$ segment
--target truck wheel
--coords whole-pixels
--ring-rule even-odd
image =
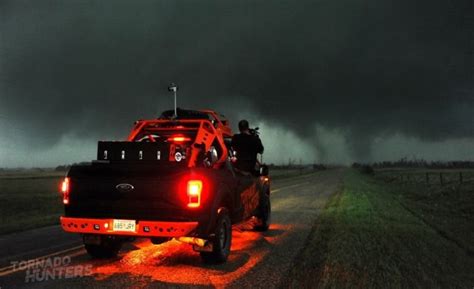
[[[211,252],[200,252],[201,257],[204,262],[209,263],[222,263],[226,261],[230,253],[230,250],[232,238],[232,230],[231,221],[228,213],[224,211],[219,214],[214,234],[215,234],[213,241],[212,239],[213,251]]]
[[[117,256],[118,253],[122,246],[122,241],[114,238],[108,237],[101,237],[100,242],[100,244],[84,244],[86,250],[91,257],[96,258],[111,258]]]
[[[264,192],[259,205],[256,218],[257,217],[259,220],[259,224],[258,224],[253,228],[257,231],[267,231],[269,228],[271,221],[271,205],[270,198],[269,194],[265,193]]]

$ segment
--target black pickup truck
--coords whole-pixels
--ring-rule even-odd
[[[92,257],[111,257],[117,255],[123,243],[136,237],[150,238],[155,245],[173,239],[193,245],[194,251],[199,251],[204,261],[213,262],[225,262],[230,252],[233,224],[255,218],[255,230],[268,230],[271,215],[270,196],[270,183],[266,166],[261,166],[259,173],[239,172],[232,167],[229,143],[232,133],[227,120],[213,111],[202,111],[180,110],[177,118],[168,118],[165,113],[158,119],[137,121],[127,141],[98,142],[97,159],[90,164],[72,166],[61,185],[65,214],[60,219],[62,228],[68,232],[82,234],[86,250]]]

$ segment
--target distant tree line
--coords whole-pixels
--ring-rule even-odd
[[[374,174],[374,170],[372,166],[369,164],[354,163],[353,162],[352,167],[357,169],[361,172],[367,174]]]
[[[56,171],[67,171],[70,167],[72,165],[60,165],[56,167],[55,170]]]
[[[268,164],[269,169],[304,169],[302,168],[318,170],[323,170],[327,169],[327,166],[323,164],[309,164],[311,165],[303,164],[288,164],[282,165]]]
[[[431,168],[435,169],[448,168],[474,168],[474,161],[428,161],[421,159],[408,160],[407,158],[403,158],[399,160],[394,162],[385,161],[383,162],[376,162],[371,164],[373,167],[378,168],[403,167],[414,168]]]
[[[352,167],[356,168],[360,168],[365,166],[369,166],[373,168],[421,168],[444,169],[455,169],[470,168],[474,168],[474,161],[427,161],[423,159],[411,159],[403,158],[397,161],[387,161],[368,163],[353,163]]]
[[[69,170],[70,167],[74,165],[83,165],[90,164],[90,162],[78,162],[80,163],[76,163],[70,164],[60,165],[55,168],[55,171],[65,171]]]

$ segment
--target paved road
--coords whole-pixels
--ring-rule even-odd
[[[0,237],[0,289],[19,288],[155,288],[168,287],[265,288],[278,287],[287,275],[298,253],[302,248],[315,220],[331,195],[339,189],[343,172],[339,170],[330,170],[313,174],[277,180],[272,183],[272,224],[268,232],[260,233],[249,230],[250,224],[244,224],[234,227],[232,251],[227,264],[209,265],[202,263],[197,253],[193,252],[190,246],[174,241],[155,246],[145,239],[140,239],[124,247],[119,256],[112,260],[92,260],[85,252],[78,236],[64,233],[56,226]],[[11,263],[36,259],[46,261],[43,268],[37,263]]]

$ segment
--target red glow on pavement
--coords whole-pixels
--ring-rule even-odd
[[[203,264],[198,253],[193,251],[191,246],[174,240],[160,245],[154,245],[148,240],[134,243],[137,249],[125,253],[120,260],[111,264],[98,265],[93,269],[97,280],[104,280],[116,274],[130,274],[137,277],[146,276],[155,281],[170,283],[196,285],[209,285],[220,288],[245,275],[257,264],[262,261],[274,245],[287,235],[290,226],[273,224],[267,234],[251,231],[246,231],[245,224],[234,228],[231,252],[227,263],[218,265]],[[271,232],[283,232],[276,235]]]

